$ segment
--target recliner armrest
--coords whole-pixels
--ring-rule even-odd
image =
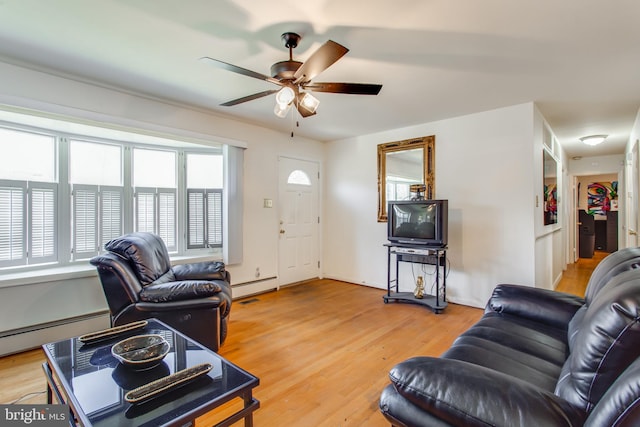
[[[220,310],[223,305],[227,305],[225,301],[217,296],[214,297],[186,300],[166,302],[167,303],[139,302],[135,304],[135,309],[140,312],[162,312],[175,313],[179,310],[207,310],[216,309]]]
[[[554,426],[582,426],[586,416],[584,412],[553,393],[500,372],[458,360],[427,357],[416,357],[404,361],[392,368],[389,375],[397,392],[418,407],[436,418],[454,426],[511,426],[526,425],[535,419],[535,425]],[[393,416],[393,408],[381,408],[388,411]]]
[[[225,264],[218,261],[207,261],[203,262],[177,265],[172,267],[173,272],[177,280],[223,280],[229,282],[229,274],[225,269]]]
[[[565,329],[577,310],[584,305],[584,299],[574,295],[555,291],[518,285],[503,284],[496,286],[485,308],[485,313],[494,312],[513,315],[528,319],[555,327]]]
[[[141,301],[157,303],[164,303],[174,301],[179,301],[206,298],[219,294],[222,290],[220,284],[215,282],[202,280],[187,280],[183,281],[175,281],[149,285],[143,288],[139,295]]]

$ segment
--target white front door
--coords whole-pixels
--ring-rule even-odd
[[[318,163],[288,158],[279,157],[279,212],[280,216],[279,235],[279,284],[284,285],[318,277],[319,273],[318,237],[319,233],[318,193],[319,169]]]

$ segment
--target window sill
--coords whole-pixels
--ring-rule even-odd
[[[0,274],[0,288],[6,288],[24,285],[74,279],[86,277],[93,277],[97,276],[96,268],[88,264],[72,265],[27,271],[15,272],[4,274]]]
[[[79,264],[27,271],[4,273],[0,273],[0,289],[26,285],[84,278],[97,277],[97,269],[87,262]],[[223,259],[220,253],[202,253],[171,257],[171,264],[173,265],[211,261],[219,261]]]

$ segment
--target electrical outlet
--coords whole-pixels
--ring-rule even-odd
[[[260,268],[258,267],[256,267],[255,276],[257,278],[259,278],[261,274],[260,272]]]

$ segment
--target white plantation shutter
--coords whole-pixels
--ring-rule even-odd
[[[169,251],[173,251],[177,250],[177,243],[176,190],[171,188],[156,189],[154,188],[136,188],[135,193],[135,217],[136,221],[135,226],[137,231],[154,233],[160,236],[165,243]]]
[[[56,204],[57,198],[57,185],[50,183],[30,183],[29,194],[30,208],[29,210],[31,230],[29,242],[29,257],[35,262],[52,262],[57,260],[57,243],[56,238],[57,208]]]
[[[175,189],[158,189],[158,234],[164,241],[169,251],[177,250],[176,235],[176,193]]]
[[[10,181],[0,181],[0,266],[4,267],[13,265],[26,264],[26,229],[25,225],[26,221],[26,182]]]
[[[187,238],[187,248],[205,248],[205,214],[204,207],[205,191],[201,189],[187,189],[187,225],[188,229]]]
[[[135,230],[141,232],[145,232],[156,233],[155,226],[155,189],[140,188],[136,188],[135,195]]]
[[[98,186],[82,185],[74,185],[72,193],[73,197],[73,258],[78,259],[87,258],[96,255],[98,251]]]
[[[187,248],[222,247],[222,189],[188,189],[187,192],[188,197],[187,214],[188,227],[187,242]]]
[[[207,238],[209,247],[218,247],[222,246],[222,190],[209,190],[207,193]]]
[[[99,212],[100,216],[100,249],[102,250],[107,242],[123,234],[123,188],[119,187],[100,187],[100,194]]]
[[[29,264],[52,262],[57,261],[57,208],[56,204],[57,196],[57,183],[48,183],[0,180],[0,267]]]

